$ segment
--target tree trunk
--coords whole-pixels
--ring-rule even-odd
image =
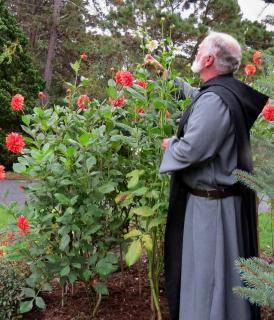
[[[47,91],[49,91],[51,84],[52,80],[53,68],[53,62],[57,40],[57,32],[60,20],[60,13],[62,5],[62,0],[54,0],[53,17],[52,26],[50,32],[50,37],[49,41],[47,58],[45,70],[44,74],[44,78],[46,82],[46,87]]]

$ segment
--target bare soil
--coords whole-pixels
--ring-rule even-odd
[[[24,317],[24,320],[116,320],[151,320],[150,297],[150,290],[147,275],[147,262],[144,256],[141,261],[132,267],[125,270],[123,275],[121,271],[111,274],[108,280],[109,295],[103,297],[97,313],[96,317],[92,317],[92,309],[83,283],[76,283],[72,292],[71,287],[65,298],[65,305],[61,307],[61,288],[57,279],[52,282],[54,292],[42,294],[48,307],[43,311],[35,309]],[[161,284],[160,295],[163,320],[169,320],[167,303],[162,280]],[[268,310],[262,308],[262,316],[261,320],[268,320],[273,319]],[[274,262],[273,257],[261,256],[270,263]],[[138,292],[141,287],[141,293]]]

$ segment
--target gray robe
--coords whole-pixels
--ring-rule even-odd
[[[221,199],[210,199],[196,196],[189,194],[187,203],[185,221],[184,225],[180,305],[180,320],[250,320],[251,316],[250,306],[248,302],[232,292],[232,287],[242,285],[239,275],[234,265],[234,260],[242,255],[243,249],[242,237],[240,231],[240,224],[241,197],[233,196]],[[195,189],[209,190],[214,189],[218,186],[226,186],[234,184],[237,180],[232,176],[232,172],[237,166],[237,154],[233,124],[230,118],[229,110],[218,96],[211,91],[202,95],[194,104],[191,114],[184,129],[184,137],[180,139],[172,138],[167,147],[160,168],[161,173],[169,172],[183,169],[183,179],[185,184]],[[193,98],[200,92],[187,84],[183,83],[182,88],[184,93]]]

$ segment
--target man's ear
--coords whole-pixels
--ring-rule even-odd
[[[214,63],[215,57],[213,55],[209,54],[205,61],[205,67],[209,67]]]

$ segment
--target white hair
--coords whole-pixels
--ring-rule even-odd
[[[214,64],[217,70],[222,74],[232,73],[238,70],[241,63],[242,56],[241,47],[238,41],[233,37],[228,34],[224,33],[216,32],[211,31],[207,37],[203,41],[203,50],[214,54],[215,58]]]

